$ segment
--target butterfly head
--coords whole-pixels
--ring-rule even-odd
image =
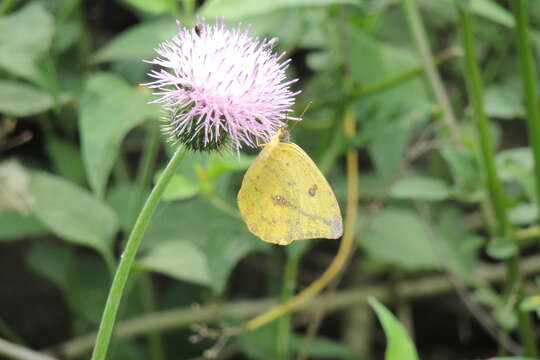
[[[279,129],[276,134],[276,138],[280,141],[278,142],[289,142],[290,140],[290,136],[289,131],[285,128],[283,127]]]

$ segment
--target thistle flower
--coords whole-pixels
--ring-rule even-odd
[[[298,93],[290,90],[290,85],[299,79],[287,81],[285,72],[291,60],[283,60],[285,53],[275,54],[273,50],[276,40],[260,40],[249,35],[249,26],[245,30],[240,23],[236,28],[228,29],[222,19],[216,19],[215,25],[208,25],[203,20],[193,29],[182,28],[177,21],[178,33],[172,40],[161,43],[155,50],[159,56],[148,62],[160,68],[152,70],[148,75],[156,80],[145,85],[158,91],[153,93],[159,97],[152,102],[163,104],[167,112],[164,129],[171,139],[180,141],[190,148],[196,150],[215,150],[229,140],[237,151],[244,145],[255,147],[257,143],[266,142],[280,128],[286,126],[285,120],[302,120],[288,115]]]

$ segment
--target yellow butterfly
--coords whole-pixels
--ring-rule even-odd
[[[330,186],[316,165],[306,153],[296,144],[284,141],[288,136],[288,132],[281,128],[278,132],[264,148],[246,172],[237,199],[241,215],[251,232],[266,242],[282,245],[290,244],[294,240],[314,238],[339,238],[343,232],[343,223],[338,203]]]

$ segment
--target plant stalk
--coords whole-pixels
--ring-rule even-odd
[[[160,133],[158,124],[154,122],[150,122],[146,133],[146,137],[141,159],[139,165],[135,182],[135,192],[129,209],[130,213],[128,219],[129,229],[132,229],[134,223],[137,215],[139,213],[151,181],[151,177],[154,172],[154,168],[156,160],[160,147]],[[146,313],[151,313],[155,311],[155,307],[154,292],[152,282],[152,275],[144,270],[138,277],[137,289],[143,311]],[[147,341],[150,357],[154,360],[165,360],[165,353],[163,343],[159,332],[147,334]]]
[[[153,214],[166,187],[186,153],[185,147],[179,146],[170,160],[154,187],[138,217],[128,240],[124,251],[122,255],[111,286],[102,317],[96,340],[96,344],[92,356],[91,360],[104,360],[107,354],[115,322],[126,284],[134,262],[136,254],[143,236]]]
[[[425,73],[435,96],[436,100],[443,112],[443,120],[449,130],[451,139],[457,144],[461,144],[461,136],[449,98],[435,64],[425,29],[421,17],[416,0],[403,0],[404,9],[415,44],[424,68]]]
[[[290,335],[292,331],[291,320],[291,314],[287,314],[280,318],[277,324],[276,347],[277,360],[284,360],[289,359],[290,355],[289,353],[290,345]],[[281,297],[281,302],[286,302],[293,296],[296,285],[300,257],[294,256],[288,254],[282,286]]]
[[[482,81],[478,64],[476,60],[475,41],[473,33],[471,14],[463,7],[457,4],[462,45],[464,49],[465,67],[465,76],[468,94],[473,106],[475,123],[478,133],[483,162],[486,173],[487,183],[491,204],[495,214],[497,235],[502,238],[511,241],[510,236],[511,229],[506,210],[506,202],[502,186],[498,177],[495,162],[495,154],[488,121],[484,111]],[[507,276],[507,296],[513,295],[517,297],[516,305],[520,303],[523,293],[523,286],[521,273],[519,265],[519,252],[506,260]],[[537,351],[531,321],[529,315],[521,312],[516,306],[519,321],[518,328],[520,339],[525,349],[525,355],[536,357]]]
[[[532,148],[532,152],[534,160],[534,170],[536,190],[536,203],[540,215],[540,104],[538,98],[538,94],[537,83],[538,79],[533,57],[529,35],[529,24],[527,6],[527,1],[523,0],[512,0],[511,3],[516,25],[515,26],[520,64],[527,116],[529,140]]]

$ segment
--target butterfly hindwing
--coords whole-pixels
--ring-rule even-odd
[[[342,234],[342,222],[339,207],[331,188],[324,177],[315,164],[303,150],[294,143],[278,142],[266,146],[248,170],[245,175],[238,197],[240,211],[250,231],[265,241],[285,245],[295,240],[313,238],[339,238]]]

